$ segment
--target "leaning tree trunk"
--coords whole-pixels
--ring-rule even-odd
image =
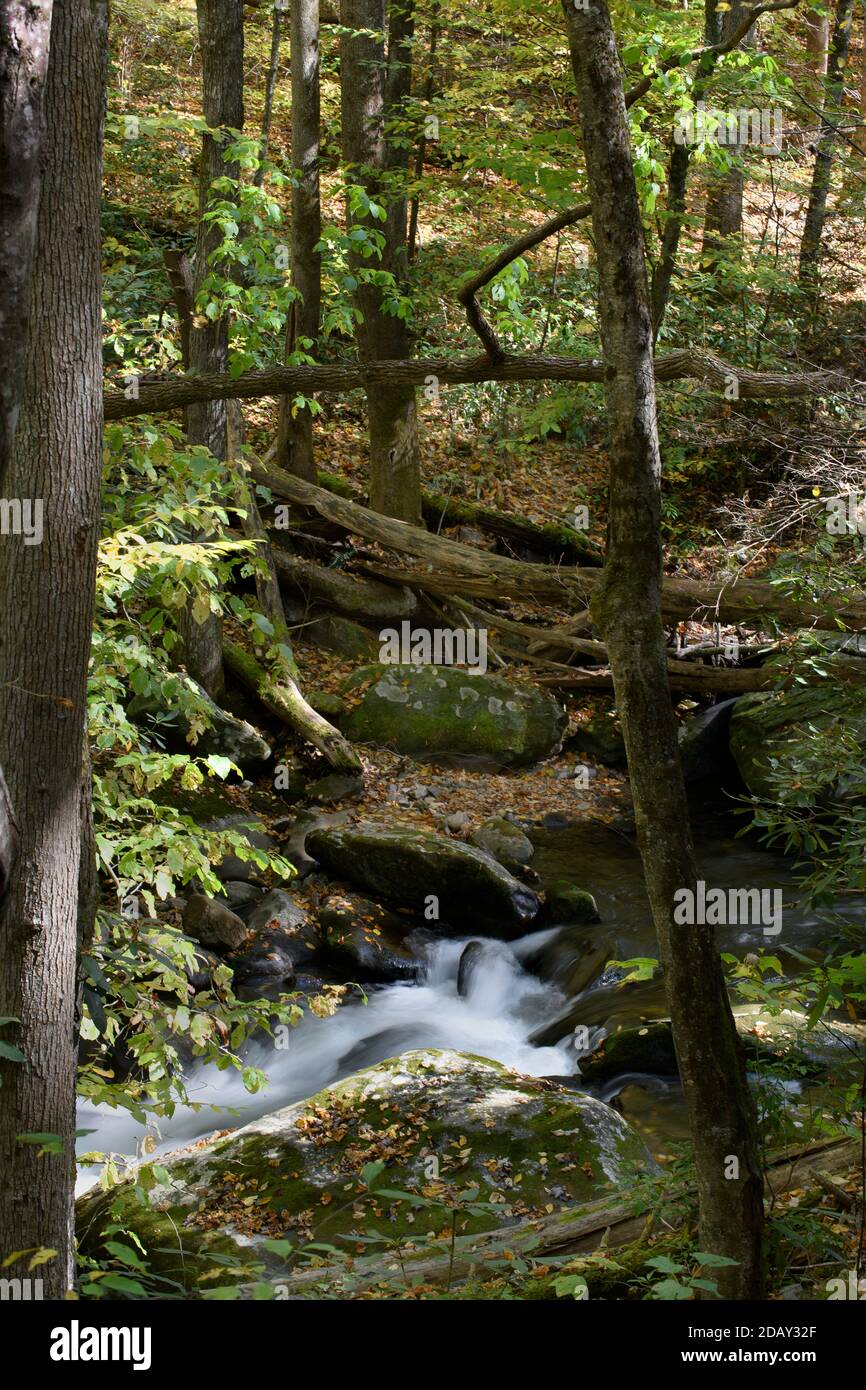
[[[300,346],[299,338],[315,345],[319,336],[321,307],[321,255],[317,248],[321,237],[321,215],[319,174],[320,96],[319,61],[319,0],[291,0],[292,162],[296,177],[292,197],[292,281],[299,298],[292,306],[287,341],[287,356]],[[294,407],[294,396],[281,397],[276,461],[288,471],[313,483],[316,479],[313,439],[313,414],[307,406]]]
[[[700,1204],[702,1249],[732,1258],[738,1263],[714,1272],[723,1296],[746,1298],[762,1295],[762,1183],[755,1136],[755,1116],[712,927],[677,925],[674,920],[674,892],[695,886],[697,877],[675,726],[668,689],[661,615],[660,464],[652,353],[652,337],[640,212],[632,164],[620,64],[607,5],[599,0],[585,13],[563,0],[580,109],[599,269],[599,307],[610,435],[609,540],[603,587],[593,604],[608,647],[627,752],[641,856],[655,924],[694,1149]]]
[[[239,164],[224,160],[224,144],[231,138],[228,132],[243,126],[243,0],[197,0],[198,26],[202,59],[203,107],[205,121],[216,134],[203,134],[199,186],[199,217],[195,259],[194,292],[196,302],[205,294],[208,277],[228,273],[227,267],[214,264],[213,257],[223,238],[218,226],[204,219],[212,201],[211,187],[216,179],[239,177]],[[224,683],[221,648],[221,624],[215,612],[198,621],[192,599],[181,615],[180,624],[187,670],[217,700],[221,697]],[[191,373],[227,371],[229,330],[228,316],[224,313],[212,319],[200,313],[193,318],[189,349]],[[187,412],[187,433],[190,444],[206,446],[217,459],[226,459],[227,421],[225,402],[211,401],[192,405]]]
[[[799,268],[799,284],[804,287],[814,286],[818,276],[821,248],[837,138],[837,128],[842,118],[844,102],[844,73],[848,55],[854,6],[854,0],[837,0],[833,37],[828,57],[826,91],[812,182],[800,249]]]
[[[0,755],[16,810],[20,836],[19,860],[0,912],[0,1016],[18,1021],[4,1025],[3,1040],[19,1049],[23,1060],[0,1060],[0,1256],[45,1246],[58,1254],[39,1270],[48,1297],[63,1297],[72,1279],[76,1037],[75,1033],[77,926],[82,816],[82,752],[100,508],[102,388],[99,220],[103,105],[107,47],[107,3],[55,0],[46,96],[46,149],[33,278],[33,321],[38,330],[29,352],[24,402],[7,483],[8,495],[42,502],[44,535],[40,545],[9,536],[0,545],[0,686],[3,696]],[[19,1137],[37,1132],[57,1135],[61,1148],[41,1155],[39,1146]],[[27,1272],[27,1259],[3,1272],[18,1276]]]
[[[385,132],[388,93],[400,90],[393,80],[389,85],[384,39],[386,25],[385,0],[342,0],[341,21],[346,31],[341,39],[341,73],[343,152],[349,180],[361,186],[370,198],[387,205],[392,199],[403,204],[402,214],[389,207],[387,222],[346,212],[350,225],[385,234],[385,244],[380,260],[353,253],[349,262],[359,283],[355,302],[363,318],[356,331],[360,355],[365,361],[406,357],[409,351],[409,336],[405,321],[383,311],[381,289],[363,280],[369,269],[383,270],[399,277],[405,265],[405,193],[385,189],[382,176],[392,161]],[[370,456],[370,498],[373,509],[411,523],[419,523],[421,514],[416,396],[414,389],[403,386],[385,386],[367,394]],[[396,77],[398,63],[408,66],[408,46],[403,38],[406,6],[394,7],[398,41],[393,45],[392,79]],[[394,241],[397,229],[403,229],[399,246]]]

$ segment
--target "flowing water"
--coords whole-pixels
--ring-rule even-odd
[[[620,1004],[615,973],[607,971],[569,1000],[566,969],[547,971],[544,980],[531,972],[561,929],[550,928],[510,943],[484,939],[482,954],[458,991],[459,961],[472,936],[426,942],[423,968],[417,981],[370,988],[367,1003],[351,1002],[328,1020],[307,1015],[279,1049],[270,1039],[250,1043],[246,1060],[268,1073],[269,1087],[253,1096],[246,1092],[237,1072],[201,1067],[189,1077],[188,1090],[197,1108],[183,1107],[149,1131],[158,1151],[173,1148],[216,1130],[234,1127],[309,1096],[344,1077],[401,1052],[422,1047],[448,1048],[482,1055],[531,1075],[579,1079],[579,1056],[572,1043],[571,1027],[583,1020],[590,1028],[589,1051],[604,1034],[597,1030]],[[610,947],[616,959],[655,955],[655,942],[639,859],[632,839],[606,826],[581,823],[563,831],[535,832],[536,855],[532,863],[545,882],[564,877],[592,890],[598,902],[603,924],[584,930]],[[782,888],[786,909],[779,938],[765,938],[755,926],[719,930],[720,948],[741,954],[764,948],[784,957],[784,945],[813,950],[828,934],[827,920],[796,905],[795,878],[786,859],[734,838],[737,827],[717,817],[698,823],[696,838],[701,873],[710,885]],[[685,1127],[679,1088],[673,1079],[630,1074],[606,1085],[599,1098],[615,1103],[648,1137],[683,1138]],[[78,1128],[92,1132],[81,1139],[81,1149],[135,1157],[147,1132],[124,1112],[82,1103]],[[535,1046],[530,1039],[567,1011],[570,1031],[553,1045]],[[640,1011],[664,1012],[659,982],[642,987]],[[845,914],[863,916],[860,899],[846,903]],[[95,1173],[83,1172],[79,1187],[87,1187]]]

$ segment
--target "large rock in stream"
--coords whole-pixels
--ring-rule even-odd
[[[518,1074],[493,1061],[457,1052],[428,1049],[407,1052],[352,1076],[309,1099],[266,1116],[225,1137],[159,1158],[144,1183],[126,1180],[113,1189],[80,1199],[78,1209],[82,1253],[99,1257],[117,1222],[141,1242],[149,1268],[195,1294],[220,1285],[285,1278],[286,1265],[268,1241],[317,1242],[357,1252],[357,1237],[379,1232],[431,1254],[431,1236],[451,1227],[447,1200],[468,1188],[477,1190],[477,1206],[463,1205],[460,1232],[475,1233],[590,1202],[633,1180],[637,1171],[656,1171],[642,1141],[613,1108],[547,1081]],[[388,1253],[384,1243],[361,1246],[363,1253]],[[381,1177],[372,1176],[366,1165],[385,1164]],[[413,1193],[417,1201],[401,1200],[395,1192]],[[224,1261],[215,1280],[215,1259]]]
[[[329,873],[358,886],[392,904],[417,910],[428,924],[440,920],[451,925],[509,938],[524,934],[540,909],[539,897],[481,850],[430,832],[407,829],[390,831],[364,826],[353,828],[319,828],[307,836],[306,849]]]
[[[341,721],[342,730],[353,742],[370,743],[421,758],[448,757],[482,759],[504,767],[532,764],[551,755],[558,748],[567,726],[567,713],[553,698],[540,689],[518,685],[499,676],[471,675],[464,670],[449,666],[388,664],[362,667],[342,687],[350,710]]]

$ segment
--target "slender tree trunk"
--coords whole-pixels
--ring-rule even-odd
[[[260,139],[259,162],[253,181],[256,186],[262,187],[268,153],[273,111],[273,105],[278,75],[280,46],[283,14],[288,6],[289,0],[274,0],[270,58],[266,82],[264,106]],[[293,3],[292,10],[296,7]]]
[[[859,150],[866,156],[866,12],[865,10],[861,27],[860,71],[859,84],[859,102],[858,106],[859,122],[855,138],[855,142]]]
[[[321,310],[321,257],[317,248],[321,235],[321,217],[319,172],[320,102],[319,56],[319,0],[292,0],[291,15],[292,149],[292,161],[296,179],[292,197],[292,281],[300,298],[293,304],[287,336],[287,359],[303,339],[307,350],[318,341]],[[280,403],[277,456],[280,465],[296,475],[314,483],[316,478],[313,439],[313,414],[306,406],[293,411],[293,396],[283,396]]]
[[[238,178],[239,165],[224,160],[224,147],[231,129],[238,130],[243,126],[243,0],[197,0],[198,26],[202,57],[203,106],[205,122],[218,133],[203,135],[199,187],[199,211],[194,278],[195,301],[203,294],[208,276],[226,272],[226,268],[214,264],[212,258],[223,238],[219,228],[204,219],[213,199],[212,182],[221,177]],[[221,698],[224,682],[221,648],[221,625],[218,615],[212,612],[202,621],[197,621],[192,600],[182,614],[180,624],[187,670],[215,700]],[[199,312],[194,315],[189,347],[191,372],[227,371],[229,328],[228,317],[224,314],[211,319]],[[206,446],[217,459],[226,459],[227,431],[225,403],[213,401],[192,405],[187,412],[187,431],[190,444]]]
[[[728,144],[727,149],[735,163],[723,176],[712,181],[708,193],[704,229],[703,258],[712,265],[720,249],[737,249],[737,243],[730,239],[739,237],[742,230],[745,177],[741,162],[743,146]],[[750,8],[749,0],[732,0],[729,8],[719,13],[717,9],[707,10],[705,27],[707,42],[721,42],[728,38]],[[755,33],[753,28],[742,41],[742,47],[750,48],[755,46]]]
[[[829,15],[825,14],[821,15],[814,11],[808,11],[805,18],[806,32],[806,49],[810,66],[816,75],[823,77],[827,72],[829,41]]]
[[[652,339],[640,212],[632,165],[620,63],[606,3],[595,0],[589,12],[578,11],[565,0],[564,7],[580,108],[599,269],[599,307],[610,430],[610,510],[608,550],[602,590],[592,604],[607,643],[626,744],[640,849],[657,935],[694,1150],[701,1211],[701,1248],[739,1262],[714,1273],[724,1297],[762,1296],[762,1180],[756,1151],[754,1110],[711,926],[678,926],[674,919],[675,892],[695,885],[697,877],[675,725],[668,691],[661,615],[660,464],[653,368]]]
[[[410,200],[409,223],[407,240],[408,260],[410,264],[414,261],[417,250],[420,195],[417,186],[423,178],[427,144],[426,128],[422,127],[416,152],[414,167],[414,182],[417,187]],[[433,8],[430,27],[427,72],[423,92],[423,100],[429,104],[435,92],[435,72],[436,54],[440,30],[440,8],[437,2]]]
[[[48,1297],[63,1297],[72,1280],[78,902],[82,831],[82,765],[86,680],[93,615],[102,454],[102,385],[99,221],[103,106],[107,47],[107,3],[55,0],[46,95],[46,151],[33,278],[32,317],[38,329],[29,351],[24,402],[7,483],[12,495],[42,502],[43,538],[39,545],[11,535],[0,542],[0,685],[3,695],[0,753],[21,832],[19,859],[0,912],[0,1015],[20,1021],[4,1026],[3,1038],[21,1051],[24,1061],[0,1059],[0,1253],[46,1247],[58,1253],[39,1270]],[[39,1146],[17,1138],[34,1131],[58,1135],[62,1150],[40,1156]],[[3,1271],[11,1276],[27,1275],[24,1261]]]
[[[406,6],[395,7],[394,18],[398,39],[392,46],[391,83],[385,53],[385,0],[342,0],[341,21],[347,31],[341,41],[341,72],[343,151],[349,179],[363,187],[369,196],[382,202],[388,210],[387,223],[346,213],[349,223],[385,233],[385,245],[380,261],[354,253],[350,260],[356,276],[370,269],[386,270],[399,277],[405,265],[405,194],[389,192],[383,174],[394,165],[385,134],[386,96],[399,90],[399,67],[408,62],[404,32]],[[390,385],[367,394],[370,457],[370,499],[373,509],[413,524],[420,524],[421,510],[415,389]],[[364,361],[403,357],[409,352],[409,335],[404,321],[383,311],[381,290],[361,279],[355,301],[364,320],[357,327],[359,354]],[[399,246],[393,238],[401,226],[403,233]],[[394,197],[396,210],[388,205]]]
[[[837,0],[833,36],[828,59],[826,89],[818,146],[800,250],[799,279],[801,286],[813,286],[817,280],[837,136],[836,129],[843,117],[844,105],[844,74],[848,56],[854,5],[854,0]]]

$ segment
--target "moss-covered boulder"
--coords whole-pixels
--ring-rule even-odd
[[[481,758],[502,767],[528,765],[547,757],[559,746],[567,725],[567,715],[561,706],[542,690],[518,685],[499,676],[471,675],[459,668],[433,665],[374,665],[358,669],[342,687],[348,710],[340,725],[352,742],[373,744],[421,758]]]
[[[306,849],[328,872],[391,903],[418,911],[428,924],[439,921],[508,938],[523,934],[540,911],[539,897],[482,850],[434,833],[409,829],[390,831],[364,825],[351,828],[320,828],[307,835]]]
[[[142,1242],[150,1268],[197,1294],[219,1284],[248,1282],[258,1276],[278,1281],[287,1271],[284,1253],[267,1242],[286,1241],[296,1248],[314,1242],[352,1254],[371,1254],[397,1239],[429,1254],[432,1239],[451,1226],[451,1202],[456,1201],[460,1234],[484,1231],[589,1202],[632,1180],[636,1171],[655,1168],[642,1142],[616,1111],[592,1098],[471,1055],[429,1049],[411,1051],[352,1076],[306,1101],[279,1110],[227,1136],[159,1159],[145,1182],[128,1180],[108,1192],[79,1200],[79,1238],[84,1255],[101,1255],[118,1223]],[[368,1242],[373,1232],[384,1233],[381,1244]]]
[[[730,746],[739,771],[751,794],[767,800],[786,800],[802,806],[820,800],[862,798],[866,791],[866,765],[857,774],[841,779],[832,759],[808,758],[808,780],[801,777],[807,745],[815,742],[811,728],[831,737],[835,731],[856,737],[861,746],[866,742],[866,686],[833,679],[834,668],[849,667],[854,675],[863,672],[863,658],[837,654],[825,664],[830,675],[826,683],[815,686],[796,685],[782,692],[746,694],[736,702],[730,722]]]
[[[534,847],[529,839],[517,825],[503,817],[490,817],[471,833],[470,842],[491,856],[511,872],[520,871],[528,864],[534,853]]]

